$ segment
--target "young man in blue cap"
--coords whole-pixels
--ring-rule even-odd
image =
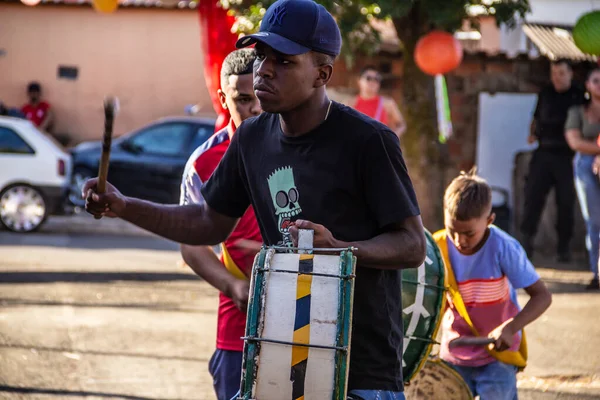
[[[341,35],[335,20],[326,9],[310,0],[279,0],[267,10],[258,33],[241,38],[237,47],[255,45],[257,58],[254,65],[254,90],[264,112],[260,116],[248,119],[239,126],[223,159],[201,191],[206,202],[201,205],[175,206],[159,205],[123,196],[109,184],[105,194],[95,194],[96,178],[87,182],[83,193],[87,198],[86,210],[95,215],[118,216],[139,226],[175,241],[191,244],[215,244],[225,239],[249,206],[253,205],[265,244],[292,246],[297,242],[298,229],[314,229],[314,246],[318,248],[356,247],[357,264],[348,390],[351,399],[403,400],[401,269],[418,267],[425,259],[426,241],[414,190],[401,153],[398,137],[386,126],[350,108],[328,100],[326,86],[332,76],[333,64],[341,49]]]

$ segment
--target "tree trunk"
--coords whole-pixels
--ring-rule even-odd
[[[424,223],[429,230],[435,230],[442,227],[443,221],[442,201],[445,181],[440,163],[440,146],[438,138],[434,82],[434,78],[422,72],[415,63],[413,56],[417,41],[430,29],[427,17],[417,1],[407,16],[393,20],[396,29],[403,46],[403,63],[404,67],[403,80],[403,115],[407,124],[407,130],[402,139],[403,150],[416,191]]]

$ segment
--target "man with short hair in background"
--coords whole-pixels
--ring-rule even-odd
[[[255,254],[260,250],[262,239],[253,208],[249,207],[227,239],[221,245],[221,255],[220,260],[210,246],[201,246],[181,245],[181,253],[184,260],[194,272],[219,291],[219,302],[217,328],[217,348],[209,363],[209,368],[218,400],[230,400],[237,392],[240,386],[243,352],[243,342],[241,338],[245,334],[246,312],[249,290],[249,279]],[[223,107],[229,111],[231,118],[228,126],[215,134],[191,155],[185,169],[181,189],[181,204],[202,204],[204,200],[200,190],[203,185],[210,177],[224,155],[237,128],[245,120],[261,113],[260,104],[254,94],[252,71],[255,55],[252,49],[235,50],[225,58],[221,71],[221,88],[218,92]]]
[[[526,179],[524,212],[521,227],[523,235],[523,245],[530,259],[533,254],[533,243],[548,194],[554,186],[557,206],[557,221],[556,225],[558,242],[557,249],[558,261],[567,262],[571,259],[569,246],[572,236],[574,221],[575,191],[572,159],[574,154],[566,142],[564,129],[568,109],[573,105],[582,104],[584,97],[584,91],[572,82],[573,72],[570,63],[566,60],[556,60],[551,65],[551,83],[540,91],[529,134],[528,143],[538,142],[538,147],[534,152],[530,162],[528,175]]]

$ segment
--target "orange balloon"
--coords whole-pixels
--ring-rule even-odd
[[[28,6],[34,6],[40,3],[41,0],[21,0],[22,3]]]
[[[118,7],[118,0],[93,0],[92,3],[94,9],[99,12],[104,13],[111,13],[115,11]]]
[[[442,31],[432,31],[418,40],[414,54],[415,61],[418,67],[424,72],[430,75],[444,74],[454,69],[460,65],[463,55],[462,45],[452,34]]]

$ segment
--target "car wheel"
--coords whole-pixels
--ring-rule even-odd
[[[44,222],[47,216],[47,210],[46,203],[41,192],[37,189],[31,186],[24,184],[15,184],[4,189],[0,194],[0,221],[5,228],[13,232],[26,233],[36,231]]]
[[[84,167],[76,166],[72,175],[71,182],[69,190],[69,200],[74,206],[83,208],[85,205],[85,200],[81,198],[81,194],[83,186],[87,180],[92,178],[96,175],[89,169]]]

